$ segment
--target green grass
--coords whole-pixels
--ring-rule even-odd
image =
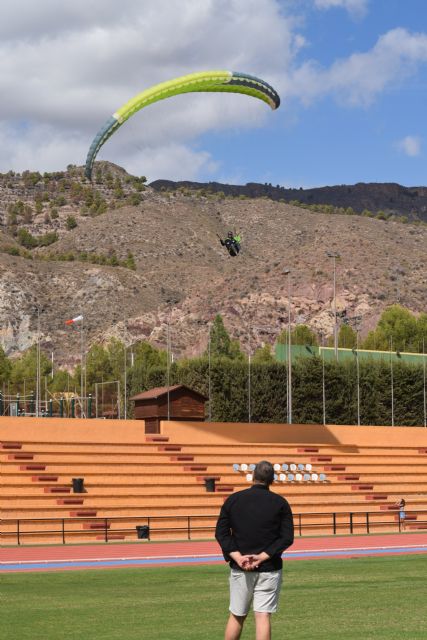
[[[0,638],[7,640],[222,640],[228,605],[228,569],[224,566],[150,568],[10,574],[0,575],[1,600]],[[427,555],[338,560],[294,561],[286,563],[280,610],[273,618],[273,637],[279,640],[344,640],[425,640],[427,636]],[[241,640],[254,638],[253,620],[250,615]]]

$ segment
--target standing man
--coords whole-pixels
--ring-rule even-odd
[[[221,547],[225,560],[230,563],[230,614],[225,633],[225,640],[239,640],[252,599],[256,628],[256,640],[271,640],[271,613],[276,612],[282,579],[282,552],[292,545],[294,538],[293,519],[290,506],[285,499],[269,490],[274,478],[273,465],[267,461],[261,461],[255,466],[253,486],[248,489],[237,492],[229,496],[222,507],[216,527],[216,538]]]

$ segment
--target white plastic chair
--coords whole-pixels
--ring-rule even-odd
[[[310,474],[308,473],[304,473],[303,478],[303,480],[307,482],[308,481],[310,481]]]
[[[300,471],[304,471],[304,464],[300,463],[298,465],[298,470]]]
[[[288,471],[289,467],[289,465],[285,463],[283,463],[282,466],[282,470],[284,471]]]
[[[289,473],[288,473],[287,477],[290,482],[294,481],[295,476],[293,475],[295,474]]]
[[[317,473],[312,473],[311,476],[311,480],[315,482],[319,480],[319,477]]]
[[[327,480],[327,478],[326,474],[322,473],[320,473],[319,476],[319,481],[323,482]]]
[[[240,470],[240,465],[236,463],[234,463],[233,465],[233,469],[236,473],[237,472]]]
[[[250,463],[252,464],[249,464],[249,469],[250,471],[254,471],[256,466],[254,463]]]
[[[307,471],[311,472],[312,470],[312,465],[311,463],[307,463],[305,466],[306,471]]]
[[[249,473],[247,474],[246,475],[246,481],[248,482],[252,482],[253,478],[253,474]]]
[[[276,463],[273,465],[274,471],[280,471],[281,469],[281,465],[277,463]]]
[[[290,471],[294,472],[298,469],[297,468],[296,464],[292,463],[290,465]]]
[[[241,464],[240,467],[241,471],[242,471],[246,472],[248,469],[248,465],[245,463]]]
[[[282,482],[286,482],[287,478],[286,474],[282,473],[280,473],[279,476],[279,480]]]
[[[295,476],[295,480],[299,482],[303,481],[302,480],[302,474],[298,473]]]

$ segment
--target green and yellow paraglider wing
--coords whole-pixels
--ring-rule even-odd
[[[269,104],[272,109],[277,109],[280,104],[280,99],[276,91],[264,81],[256,77],[243,73],[220,70],[194,73],[158,84],[138,94],[117,110],[105,123],[96,135],[89,149],[86,162],[85,173],[86,177],[91,179],[93,166],[98,152],[103,145],[123,123],[138,111],[147,106],[161,100],[180,94],[194,92],[228,92],[245,94],[259,99]]]

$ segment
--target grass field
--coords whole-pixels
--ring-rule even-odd
[[[185,567],[9,574],[0,575],[1,596],[0,638],[4,640],[222,640],[228,605],[228,569],[224,566]],[[368,640],[372,639],[427,640],[427,555],[391,557],[289,562],[285,564],[285,578],[280,610],[273,618],[273,637],[278,640],[289,638],[293,640]],[[251,615],[241,639],[254,639],[253,623]]]

